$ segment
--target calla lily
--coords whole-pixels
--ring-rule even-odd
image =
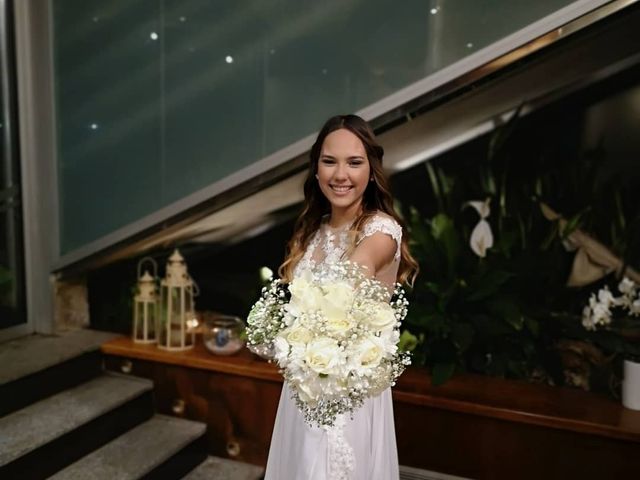
[[[470,243],[471,249],[480,257],[484,258],[486,255],[486,251],[493,246],[493,236],[491,228],[489,224],[485,219],[490,215],[490,198],[487,198],[484,202],[480,201],[470,201],[464,204],[463,208],[467,206],[471,206],[477,211],[481,218],[471,234]]]
[[[464,204],[463,208],[467,206],[473,207],[478,213],[482,219],[487,219],[490,214],[490,198],[488,197],[484,202],[480,201],[470,201]]]
[[[493,246],[493,238],[492,231],[488,222],[483,219],[478,222],[471,235],[470,244],[472,250],[480,257],[486,257],[486,250]]]

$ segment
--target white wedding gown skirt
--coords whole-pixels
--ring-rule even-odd
[[[362,407],[355,412],[352,420],[347,414],[344,418],[344,427],[332,427],[343,429],[343,438],[352,449],[354,462],[353,469],[343,477],[330,475],[330,463],[347,450],[335,442],[336,435],[322,428],[312,427],[305,423],[302,415],[291,398],[290,390],[285,381],[281,395],[268,458],[265,480],[328,480],[332,478],[346,478],[350,480],[399,480],[399,473],[391,391],[387,389],[377,397],[367,399]]]

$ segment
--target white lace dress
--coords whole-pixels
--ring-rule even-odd
[[[289,389],[285,381],[281,395],[268,458],[265,480],[398,480],[399,474],[391,392],[389,388],[376,397],[367,399],[362,407],[355,412],[352,419],[348,416],[339,416],[334,426],[329,428],[311,427],[305,423],[293,400]],[[305,269],[325,263],[333,263],[341,260],[348,246],[348,229],[333,229],[324,222],[315,234],[303,258],[296,268],[294,275]],[[366,223],[358,242],[379,232],[391,236],[396,242],[397,248],[394,260],[377,272],[376,278],[391,287],[395,282],[400,259],[400,244],[402,229],[394,219],[378,213]]]

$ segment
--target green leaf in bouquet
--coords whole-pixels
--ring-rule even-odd
[[[433,366],[432,372],[432,385],[437,386],[441,385],[445,383],[452,377],[455,372],[456,367],[455,363],[438,363]]]
[[[404,330],[400,336],[398,347],[401,351],[409,352],[413,351],[417,347],[419,342],[418,338],[414,335],[408,330]]]

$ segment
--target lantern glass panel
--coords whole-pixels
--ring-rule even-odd
[[[140,340],[144,340],[144,303],[136,301],[135,304],[135,330],[134,335],[136,339]]]

